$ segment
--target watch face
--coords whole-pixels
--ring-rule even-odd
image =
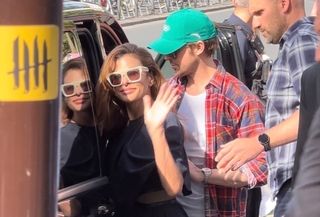
[[[261,134],[258,138],[259,141],[264,148],[265,151],[267,151],[271,150],[270,143],[270,139],[268,135],[266,134]]]
[[[264,134],[261,134],[258,138],[258,140],[262,143],[268,143],[269,142],[269,138],[268,135]]]
[[[202,172],[206,175],[211,175],[212,171],[210,168],[202,168]]]

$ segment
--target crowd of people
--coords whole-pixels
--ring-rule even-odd
[[[91,81],[83,59],[80,55],[64,62],[62,86],[63,102],[61,137],[60,186],[66,187],[102,173],[109,178],[109,184],[103,191],[115,204],[115,217],[258,217],[261,198],[260,186],[268,184],[276,201],[273,217],[319,216],[320,206],[312,204],[320,203],[318,175],[320,168],[320,152],[317,147],[320,137],[320,89],[317,84],[320,80],[319,72],[320,50],[317,46],[320,33],[320,21],[317,0],[313,12],[317,17],[306,16],[303,0],[233,0],[235,12],[224,22],[235,26],[246,79],[247,86],[227,72],[219,61],[213,57],[218,47],[216,26],[205,13],[195,9],[188,8],[175,11],[166,18],[160,37],[150,41],[148,48],[162,55],[171,65],[176,74],[166,82],[159,68],[148,50],[129,43],[117,46],[105,59],[96,88]],[[266,104],[251,91],[254,85],[252,78],[257,69],[260,58],[264,53],[259,36],[265,38],[268,43],[279,44],[278,56],[274,61],[266,83]],[[102,161],[102,171],[98,163]],[[60,204],[61,213],[64,207]]]

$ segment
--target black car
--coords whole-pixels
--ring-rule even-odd
[[[96,5],[77,1],[64,1],[64,20],[63,39],[62,52],[63,62],[68,60],[69,56],[75,53],[79,54],[85,59],[91,81],[95,84],[98,78],[100,69],[104,59],[113,48],[120,44],[129,42],[123,30],[114,17],[106,12],[100,7]],[[72,213],[72,210],[63,210],[70,213],[63,213],[61,209],[60,216],[112,216],[112,211],[107,197],[103,193],[104,186],[108,183],[108,178],[101,175],[77,184],[60,189],[58,193],[58,201],[60,205],[64,203],[76,203],[81,208],[81,201],[85,198],[90,200],[92,194],[100,193],[98,197],[90,201],[90,206],[85,209],[78,208],[80,213]],[[228,72],[232,73],[242,81],[244,81],[244,77],[238,44],[234,27],[223,24],[217,24],[218,32],[219,48],[215,55],[222,63]],[[166,78],[173,75],[173,71],[169,63],[160,54],[155,58]],[[100,172],[101,170],[101,161],[100,163]]]

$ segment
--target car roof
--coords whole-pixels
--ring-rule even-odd
[[[63,14],[64,20],[80,20],[85,18],[83,17],[100,17],[98,18],[104,17],[108,19],[112,17],[113,19],[113,16],[102,8],[101,6],[91,3],[86,2],[74,1],[65,0],[63,3]]]

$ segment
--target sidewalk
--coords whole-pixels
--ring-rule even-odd
[[[136,17],[119,20],[118,21],[122,27],[133,25],[161,20],[164,20],[172,11],[168,13],[166,13],[153,15],[149,15]],[[227,2],[222,3],[211,5],[212,6],[201,7],[195,8],[205,12],[209,12],[219,10],[227,9],[233,7],[232,3],[229,1]]]

